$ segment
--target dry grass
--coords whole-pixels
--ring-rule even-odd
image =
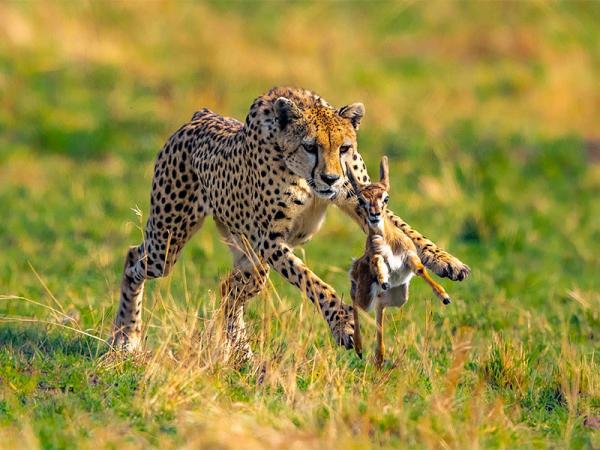
[[[0,4],[0,435],[0,448],[564,448],[600,448],[600,435],[587,424],[600,415],[598,240],[600,173],[593,151],[600,111],[598,26],[600,9],[594,2],[529,2],[514,3],[382,2],[375,6],[364,3],[70,2]],[[319,314],[275,274],[267,292],[252,302],[246,315],[257,360],[240,370],[221,364],[220,305],[214,294],[231,261],[211,222],[188,245],[171,278],[148,284],[144,315],[147,337],[146,353],[128,359],[105,354],[106,346],[98,342],[109,334],[125,248],[140,239],[154,156],[166,137],[201,106],[242,120],[252,99],[273,85],[300,85],[316,90],[335,105],[362,100],[368,110],[358,138],[369,167],[375,168],[381,154],[390,155],[394,211],[473,266],[474,273],[466,283],[443,282],[454,303],[443,311],[424,286],[415,283],[408,306],[391,314],[386,337],[390,361],[382,371],[335,347]],[[335,209],[317,238],[298,251],[311,267],[348,299],[347,266],[363,247],[363,236]],[[364,314],[366,351],[374,340],[374,321]]]

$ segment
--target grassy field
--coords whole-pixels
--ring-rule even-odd
[[[600,357],[600,5],[594,2],[418,3],[412,2],[348,3],[24,2],[0,2],[0,448],[393,448],[600,448]],[[367,109],[358,144],[373,174],[382,153],[391,157],[392,207],[400,216],[471,266],[473,273],[463,284],[442,280],[454,302],[444,309],[421,281],[412,282],[410,304],[390,313],[386,339],[391,362],[382,370],[333,345],[324,321],[301,295],[274,274],[268,290],[251,304],[247,316],[257,361],[239,371],[219,363],[219,282],[230,266],[228,251],[209,222],[189,244],[170,278],[148,283],[144,315],[148,352],[133,358],[114,358],[104,342],[116,309],[122,265],[127,246],[138,243],[147,206],[154,157],[169,134],[203,106],[242,120],[252,100],[275,84],[311,87],[337,106],[361,100]],[[347,269],[364,244],[360,231],[332,207],[322,231],[298,253],[348,301]],[[374,339],[374,322],[364,317],[363,332],[369,356]]]

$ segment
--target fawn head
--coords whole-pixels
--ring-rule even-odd
[[[347,167],[347,175],[357,196],[359,204],[365,213],[368,225],[371,230],[378,232],[383,232],[384,220],[384,214],[386,210],[389,199],[388,190],[389,192],[389,173],[388,160],[387,156],[383,156],[380,163],[380,181],[362,186],[359,185],[358,181],[354,176],[348,164]]]

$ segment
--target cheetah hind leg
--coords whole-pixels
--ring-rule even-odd
[[[126,256],[121,287],[119,310],[115,319],[112,335],[107,342],[112,349],[130,352],[138,350],[141,345],[142,330],[141,313],[141,309],[144,287],[145,275],[144,277],[145,268],[141,267],[142,265],[143,246],[133,246],[129,248]]]
[[[203,217],[198,218],[195,227],[186,229],[184,235],[177,240],[172,240],[170,236],[181,230],[174,229],[167,233],[167,237],[163,238],[166,230],[154,228],[155,224],[154,218],[152,216],[148,221],[145,234],[146,238],[143,244],[129,249],[126,258],[121,286],[119,309],[114,322],[112,336],[108,342],[112,349],[132,352],[140,349],[142,342],[142,310],[144,286],[145,281],[168,276],[177,260],[184,245],[203,223]]]

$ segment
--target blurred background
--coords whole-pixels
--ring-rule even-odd
[[[78,328],[106,338],[116,308],[122,266],[127,246],[141,242],[141,226],[146,217],[154,158],[169,135],[203,106],[243,121],[253,99],[277,84],[309,87],[337,106],[361,100],[367,109],[359,134],[359,149],[374,175],[381,155],[390,156],[392,209],[413,226],[470,265],[474,273],[463,283],[442,282],[454,300],[450,308],[441,309],[423,282],[413,282],[410,305],[390,315],[391,356],[408,347],[404,364],[417,375],[406,378],[408,392],[422,392],[427,402],[431,384],[443,387],[443,376],[434,378],[436,369],[449,365],[448,337],[463,326],[473,330],[474,357],[465,369],[489,388],[480,395],[494,400],[499,385],[514,427],[504,444],[529,432],[562,437],[575,422],[571,399],[580,397],[580,410],[598,415],[600,408],[597,354],[600,338],[600,11],[599,2],[278,2],[4,1],[0,3],[0,321],[0,376],[13,381],[25,396],[47,406],[34,422],[35,433],[50,446],[68,446],[71,421],[57,422],[56,408],[114,408],[118,417],[127,417],[137,388],[126,378],[123,408],[98,384],[89,384],[83,366],[95,371],[95,360],[83,363],[79,354],[49,363],[52,348],[68,353],[70,334],[34,334],[24,340],[18,333],[35,328],[28,324],[7,326],[6,320],[54,320],[48,309],[22,299],[26,298],[66,311]],[[185,250],[172,276],[147,285],[149,347],[158,344],[157,332],[175,310],[182,317],[211,316],[207,308],[221,278],[229,269],[230,259],[210,220]],[[364,236],[333,207],[320,233],[304,249],[296,249],[313,270],[349,300],[347,273],[352,258],[362,253]],[[284,322],[270,316],[272,342],[285,347],[287,335],[303,334],[306,346],[317,349],[329,342],[326,326],[309,305],[306,314],[288,314]],[[257,320],[266,311],[304,311],[300,294],[272,274],[278,302],[252,302],[248,316]],[[79,383],[100,399],[89,407],[84,393],[77,404],[65,389],[64,403],[57,402],[46,375]],[[566,390],[562,373],[581,378],[580,391]],[[0,422],[17,417],[0,401]],[[489,419],[505,417],[491,410],[480,416],[483,431]],[[352,355],[339,352],[335,356],[353,365]],[[46,349],[32,370],[30,363],[44,345]],[[391,422],[383,417],[379,430],[386,434]],[[130,423],[143,434],[146,427],[134,418]],[[252,331],[258,332],[261,320],[248,321]],[[419,401],[407,400],[419,415]],[[372,411],[387,411],[377,401]],[[235,398],[235,389],[222,396]],[[58,439],[56,429],[67,429]]]
[[[599,37],[600,9],[595,2],[440,2],[430,5],[418,2],[378,2],[376,6],[357,2],[238,2],[2,2],[0,8],[0,203],[2,212],[0,274],[1,290],[12,293],[42,293],[31,264],[64,299],[109,307],[113,302],[126,245],[140,241],[139,218],[132,209],[146,213],[154,157],[168,136],[202,107],[243,120],[252,100],[275,84],[309,87],[337,106],[356,101],[364,102],[367,112],[360,131],[360,149],[372,172],[383,153],[391,156],[394,185],[392,205],[399,215],[473,266],[475,279],[518,296],[532,284],[559,283],[597,287],[600,148],[600,54]],[[317,252],[313,265],[342,291],[350,255],[360,252],[362,237],[333,210],[323,232],[306,248]],[[205,230],[189,246],[191,269],[211,287],[230,263],[216,236]],[[541,288],[540,301],[546,302],[549,291]]]

